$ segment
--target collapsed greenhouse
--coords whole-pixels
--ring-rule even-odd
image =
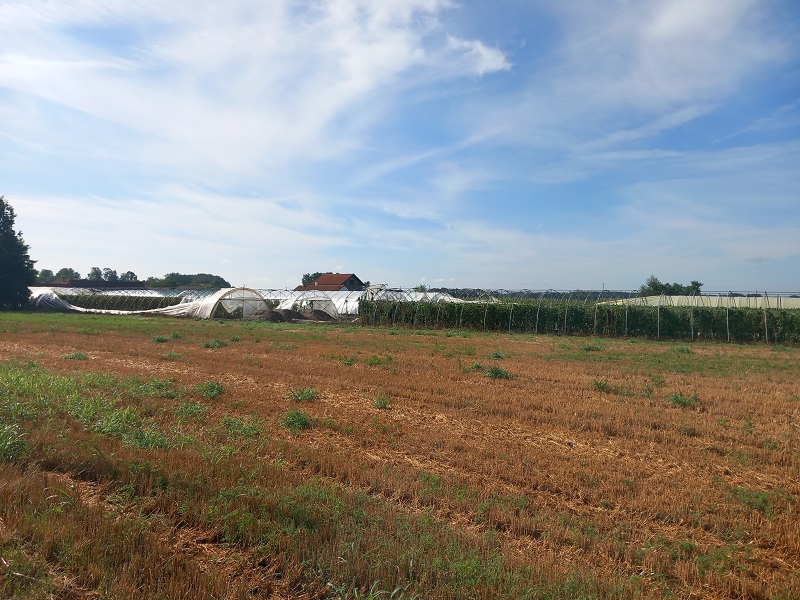
[[[445,293],[389,289],[384,286],[372,286],[363,291],[301,291],[270,289],[228,288],[217,290],[187,290],[159,289],[117,290],[82,288],[31,287],[33,305],[38,308],[63,311],[108,314],[153,314],[176,317],[207,319],[212,318],[249,318],[261,312],[272,310],[320,311],[333,318],[358,316],[359,304],[362,299],[391,302],[464,302]]]

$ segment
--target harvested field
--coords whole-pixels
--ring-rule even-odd
[[[800,598],[800,348],[664,342],[260,322],[179,321],[155,318],[0,313],[0,442],[0,596],[18,597],[360,598],[383,589],[397,598],[597,597],[602,598]]]

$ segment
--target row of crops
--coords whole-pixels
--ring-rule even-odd
[[[651,306],[543,298],[538,300],[478,302],[410,302],[361,299],[359,306],[360,322],[365,325],[392,326],[405,326],[419,328],[461,328],[477,330],[570,335],[593,335],[613,337],[639,337],[657,339],[690,339],[744,342],[800,343],[800,309],[770,309],[690,306]]]

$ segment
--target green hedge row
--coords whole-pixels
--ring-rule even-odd
[[[176,305],[181,302],[181,297],[143,296],[132,296],[97,294],[87,294],[83,295],[70,295],[61,297],[74,306],[88,309],[107,310],[144,311]]]
[[[660,339],[694,339],[745,342],[800,343],[800,309],[772,309],[708,307],[657,307],[591,303],[579,301],[545,299],[541,301],[509,303],[469,303],[397,302],[361,300],[359,306],[360,322],[365,325],[400,326],[427,328],[461,328],[477,330],[570,335],[595,335],[611,337],[638,337]]]

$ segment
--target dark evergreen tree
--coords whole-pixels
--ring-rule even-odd
[[[24,307],[30,299],[30,293],[29,286],[34,285],[36,281],[36,270],[33,262],[28,254],[29,246],[25,244],[21,232],[14,232],[14,226],[16,215],[11,205],[5,200],[4,196],[0,196],[0,309],[14,309]]]

